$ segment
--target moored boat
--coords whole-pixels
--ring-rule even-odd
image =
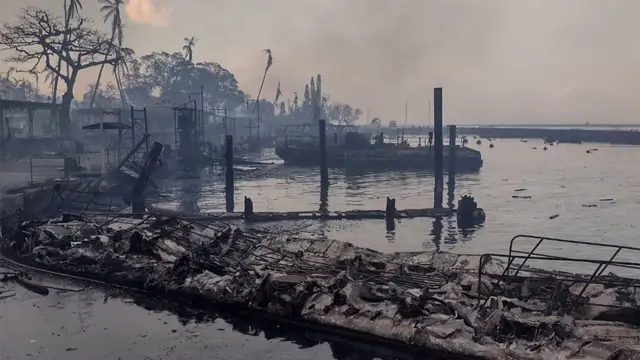
[[[384,143],[382,134],[377,135],[374,142],[365,134],[357,132],[353,127],[339,126],[327,126],[327,162],[329,167],[342,168],[369,168],[373,167],[388,168],[423,169],[430,170],[434,168],[435,159],[433,146],[411,146],[406,140],[395,143]],[[317,127],[309,125],[305,125],[294,134],[287,134],[276,142],[276,154],[288,164],[299,166],[317,166],[320,162],[320,156]],[[474,149],[456,145],[455,150],[455,158],[456,170],[460,172],[470,172],[479,170],[482,166],[483,162],[480,152]],[[445,169],[449,156],[449,148],[446,144],[443,149],[443,154]]]

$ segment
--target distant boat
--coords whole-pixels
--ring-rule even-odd
[[[574,138],[570,138],[568,139],[562,139],[558,140],[558,143],[566,143],[581,144],[583,141],[579,139]]]

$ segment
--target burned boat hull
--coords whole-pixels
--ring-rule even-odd
[[[556,311],[559,304],[544,304],[535,299],[520,300],[490,296],[492,283],[478,280],[478,269],[499,277],[506,265],[496,259],[440,253],[403,253],[383,254],[346,243],[322,238],[286,238],[198,224],[170,218],[159,218],[146,224],[137,222],[102,225],[76,220],[23,223],[17,231],[4,233],[5,253],[18,261],[54,271],[146,290],[182,301],[224,305],[248,309],[268,316],[288,319],[330,329],[341,329],[420,348],[477,358],[497,360],[508,359],[546,360],[550,358],[594,360],[606,358],[620,349],[633,354],[640,329],[636,324],[578,318],[579,312],[563,315]],[[477,298],[486,298],[500,305],[483,308],[476,306]],[[536,286],[541,289],[549,279],[541,276]],[[635,294],[632,302],[640,301]]]
[[[433,170],[435,164],[433,151],[427,147],[411,148],[406,148],[389,145],[381,148],[372,147],[361,149],[351,149],[339,147],[327,147],[327,163],[329,167],[338,168],[376,168]],[[320,166],[320,152],[318,147],[304,146],[289,146],[281,144],[276,147],[276,154],[287,164],[298,166]],[[456,170],[460,172],[474,172],[480,170],[483,164],[482,156],[477,150],[456,146]],[[447,163],[449,150],[445,145],[443,152],[444,163]]]

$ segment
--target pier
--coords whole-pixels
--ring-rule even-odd
[[[390,217],[394,219],[404,219],[424,217],[447,217],[455,214],[455,210],[447,208],[433,208],[411,209],[396,210],[390,215],[388,210],[360,210],[338,211],[300,211],[278,212],[221,212],[199,213],[192,214],[159,208],[158,206],[147,205],[149,213],[167,216],[177,216],[192,220],[244,220],[252,222],[264,222],[294,220],[356,220],[379,219],[387,219]]]

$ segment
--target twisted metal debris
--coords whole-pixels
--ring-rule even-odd
[[[221,223],[205,223],[147,213],[143,219],[131,219],[130,215],[95,212],[88,218],[76,215],[64,215],[58,219],[3,222],[14,227],[3,226],[3,255],[22,263],[58,272],[145,290],[194,304],[213,304],[241,307],[261,313],[348,332],[355,336],[370,336],[457,355],[488,359],[638,359],[640,338],[640,296],[637,279],[604,274],[604,263],[590,276],[535,269],[526,265],[529,260],[558,260],[549,255],[538,255],[535,249],[522,256],[510,252],[502,262],[499,255],[468,256],[445,253],[400,253],[386,254],[321,237],[295,237],[235,228]],[[638,263],[617,261],[614,255],[605,265],[640,268]]]

